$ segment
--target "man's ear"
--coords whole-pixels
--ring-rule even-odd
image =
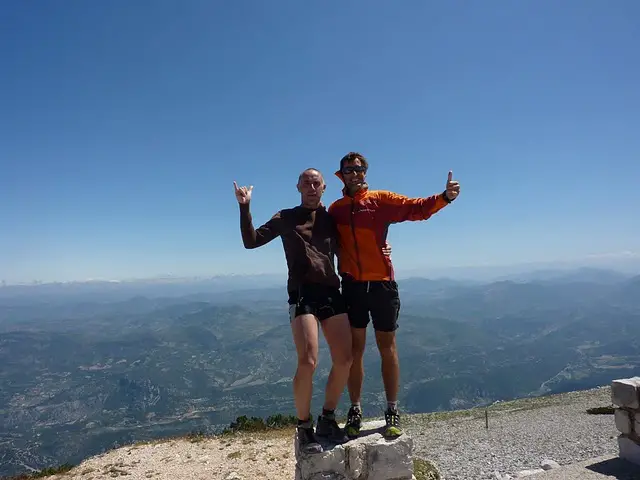
[[[327,186],[325,183],[323,186],[323,192],[327,191],[326,190]]]
[[[297,183],[296,186],[297,191],[300,193],[302,193],[300,187],[300,183]]]

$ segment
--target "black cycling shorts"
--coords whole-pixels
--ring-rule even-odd
[[[342,291],[345,302],[350,323],[353,328],[366,328],[371,320],[375,330],[383,332],[394,332],[398,327],[399,310],[401,306],[397,283],[393,281],[355,281],[348,278],[343,278],[342,285]]]
[[[289,292],[289,316],[291,322],[297,316],[305,314],[311,314],[317,317],[321,321],[333,316],[346,313],[346,307],[343,296],[338,288],[317,284],[305,284],[295,291]]]

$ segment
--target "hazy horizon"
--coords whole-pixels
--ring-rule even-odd
[[[416,277],[431,279],[449,278],[455,280],[490,281],[506,276],[549,271],[568,272],[584,269],[609,271],[631,276],[640,273],[640,254],[633,252],[621,252],[617,254],[602,255],[576,259],[557,260],[544,262],[526,262],[507,264],[479,265],[454,265],[447,267],[436,267],[432,268],[424,267],[400,268],[395,264],[396,276],[398,280]],[[106,278],[97,277],[69,279],[33,279],[13,282],[0,278],[0,286],[25,286],[45,284],[68,283],[111,282],[116,283],[139,282],[172,282],[203,280],[228,277],[257,278],[271,278],[275,283],[279,283],[286,278],[286,266],[283,261],[283,269],[260,272],[250,272],[212,273],[197,275],[185,275],[159,274],[145,276],[122,278]]]

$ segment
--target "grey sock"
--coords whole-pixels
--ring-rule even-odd
[[[397,412],[397,401],[391,402],[388,401],[387,404],[387,408],[392,411]]]

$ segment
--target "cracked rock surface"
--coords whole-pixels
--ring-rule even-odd
[[[334,445],[321,441],[324,451],[316,454],[302,454],[296,446],[296,480],[315,480],[320,479],[343,480],[411,480],[413,475],[412,438],[406,434],[392,440],[385,439],[381,433],[384,427],[384,421],[373,421],[364,423],[359,437],[343,445]]]

